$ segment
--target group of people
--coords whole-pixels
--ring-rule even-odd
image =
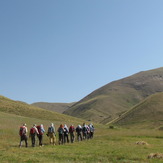
[[[66,124],[64,125],[61,124],[57,130],[56,129],[53,123],[51,123],[50,126],[49,126],[46,134],[49,138],[49,143],[54,145],[58,144],[55,142],[57,142],[56,135],[58,131],[58,143],[59,145],[71,142],[72,144],[75,140],[75,136],[77,141],[80,141],[88,139],[92,139],[94,134],[94,127],[92,123],[88,125],[87,126],[84,122],[83,125],[84,126],[78,125],[75,129],[74,125],[71,125],[69,128]],[[32,147],[35,147],[36,145],[36,137],[38,137],[39,142],[39,146],[43,146],[43,136],[45,132],[45,130],[43,124],[39,125],[34,124],[31,128],[29,132],[29,136],[31,139]],[[22,142],[25,141],[25,146],[28,147],[28,131],[27,126],[28,125],[24,124],[19,128],[20,142],[19,147],[22,147]]]

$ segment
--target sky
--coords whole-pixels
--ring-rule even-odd
[[[36,102],[62,102],[64,103],[75,102],[80,100],[95,90],[113,81],[121,79],[139,72],[158,68],[163,66],[163,12],[162,8],[163,4],[163,0],[81,0],[27,0],[0,0],[0,95],[7,97],[13,100],[22,101],[30,104]]]

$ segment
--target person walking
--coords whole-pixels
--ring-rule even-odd
[[[90,127],[91,126],[87,125],[87,137],[85,138],[90,139]]]
[[[73,125],[72,124],[69,128],[70,138],[71,143],[74,143],[75,139],[75,137],[74,133],[75,129]]]
[[[40,134],[39,133],[37,127],[36,129],[36,124],[34,124],[32,128],[30,130],[30,134],[32,145],[32,147],[35,147],[36,145],[36,135]]]
[[[93,124],[92,123],[89,125],[90,129],[90,139],[92,139],[94,135],[94,129],[95,131]]]
[[[37,135],[39,140],[39,146],[43,146],[43,142],[42,144],[43,139],[43,135],[45,131],[44,126],[43,128],[43,124],[37,126],[38,132],[40,134]]]
[[[65,123],[64,128],[64,143],[69,143],[69,129]]]
[[[52,122],[48,129],[47,135],[49,138],[50,145],[51,144],[56,145],[56,134],[55,127],[53,123]]]
[[[19,147],[21,148],[22,146],[22,142],[25,141],[25,146],[28,147],[28,139],[27,135],[28,129],[27,131],[26,123],[25,123],[20,127],[19,131],[20,141]]]
[[[77,136],[77,140],[80,141],[82,141],[83,140],[82,135],[82,129],[81,125],[78,125],[76,129]]]
[[[87,139],[87,133],[88,129],[86,124],[84,122],[82,129],[83,136],[83,140]]]
[[[64,142],[64,125],[63,127],[62,123],[58,129],[59,139],[59,145],[63,144],[62,145],[65,143]]]

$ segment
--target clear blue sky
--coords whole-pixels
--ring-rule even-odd
[[[30,103],[43,101],[44,102],[71,102],[78,101],[93,91],[110,82],[129,76],[138,72],[158,68],[163,66],[163,0],[68,0],[1,0],[0,3],[0,94],[14,100],[18,100]]]

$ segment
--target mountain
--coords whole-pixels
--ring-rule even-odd
[[[102,123],[107,123],[114,119],[118,117],[122,114],[147,97],[158,92],[163,92],[163,67],[160,68],[147,71],[143,71],[128,77],[109,83],[106,85],[94,91],[84,98],[70,107],[70,108],[65,111],[64,114],[82,118],[84,119]]]
[[[75,103],[55,103],[41,102],[37,102],[35,103],[30,104],[34,106],[35,106],[48,110],[54,111],[59,113],[63,113],[65,111]]]
[[[148,125],[145,127],[149,127],[159,126],[163,125],[163,92],[159,93],[157,93],[148,97],[144,100],[135,106],[133,108],[122,115],[117,119],[112,122],[113,125],[128,126],[139,126],[144,127],[144,125]]]
[[[73,117],[72,117],[55,112],[47,110],[34,106],[28,104],[23,102],[17,101],[12,100],[3,96],[0,96],[0,112],[3,112],[12,114],[17,115],[21,117],[26,117],[39,119],[40,121],[47,120],[57,123],[75,123],[73,124],[83,123],[83,120]]]

